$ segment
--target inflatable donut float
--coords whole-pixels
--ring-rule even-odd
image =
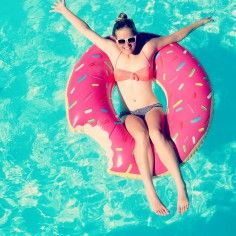
[[[112,91],[116,82],[113,75],[113,67],[107,55],[94,45],[81,57],[81,58],[75,65],[69,78],[66,91],[66,107],[68,122],[72,131],[85,133],[95,139],[105,151],[108,159],[108,173],[134,178],[141,178],[133,153],[134,143],[133,139],[126,129],[124,124],[116,113],[112,103]],[[196,59],[184,48],[175,42],[163,48],[158,52],[154,58],[155,68],[155,78],[152,79],[163,89],[167,102],[167,108],[166,117],[168,125],[168,132],[176,148],[181,163],[188,160],[199,146],[205,135],[210,122],[212,107],[212,94],[210,85],[205,72]],[[153,176],[158,176],[167,172],[167,170],[160,160],[152,145],[154,156],[154,171]]]

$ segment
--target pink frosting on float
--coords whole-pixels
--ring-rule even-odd
[[[70,127],[74,131],[86,133],[96,139],[106,151],[109,163],[108,172],[114,174],[121,175],[128,177],[140,178],[140,174],[133,155],[134,141],[117,115],[112,104],[111,93],[115,83],[112,66],[110,61],[106,54],[93,45],[81,58],[75,65],[68,81],[66,96],[66,105],[67,115]],[[168,109],[166,115],[169,133],[177,149],[181,162],[186,162],[200,144],[207,131],[211,115],[212,103],[211,88],[205,72],[194,57],[185,49],[177,43],[162,48],[155,57],[156,77],[154,79],[163,89],[166,96]],[[157,153],[152,146],[154,153],[154,176],[163,175],[167,170],[160,160]]]

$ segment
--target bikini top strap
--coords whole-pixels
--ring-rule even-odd
[[[121,51],[116,60],[115,65],[115,69],[117,64],[117,63],[120,56],[122,52],[123,51]]]
[[[149,60],[143,50],[142,51],[143,54],[147,60],[150,66],[150,64]]]

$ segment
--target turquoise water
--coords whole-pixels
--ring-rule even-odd
[[[235,72],[236,50],[236,5],[233,0],[199,0],[189,1],[185,0],[167,1],[130,1],[118,0],[101,1],[95,0],[67,1],[67,5],[72,11],[86,20],[91,27],[104,36],[110,34],[114,19],[122,10],[135,20],[137,28],[141,31],[151,32],[166,35],[203,17],[213,16],[216,21],[193,32],[180,43],[195,55],[208,73],[214,93],[214,113],[210,128],[204,142],[188,163],[181,168],[188,190],[190,201],[190,208],[184,216],[176,214],[176,194],[174,184],[169,175],[155,180],[155,185],[161,198],[171,212],[170,216],[160,217],[150,211],[140,181],[127,179],[106,174],[107,161],[103,150],[88,136],[69,132],[64,104],[66,83],[73,65],[91,44],[84,38],[65,20],[58,14],[49,13],[52,2],[35,0],[13,1],[1,0],[0,11],[0,156],[1,160],[0,171],[0,235],[167,235],[235,235],[236,227],[234,222],[236,218],[236,157],[235,96],[236,76]]]

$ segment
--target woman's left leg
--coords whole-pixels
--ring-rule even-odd
[[[173,177],[175,181],[177,187],[178,195],[178,204],[177,208],[179,213],[183,213],[187,210],[188,206],[188,200],[184,182],[178,165],[177,157],[170,140],[169,139],[165,137],[164,130],[165,120],[165,116],[162,110],[162,108],[158,108],[152,110],[147,113],[146,112],[145,119],[148,127],[149,133],[149,135],[157,153],[158,153],[159,157],[162,162],[167,168]]]

